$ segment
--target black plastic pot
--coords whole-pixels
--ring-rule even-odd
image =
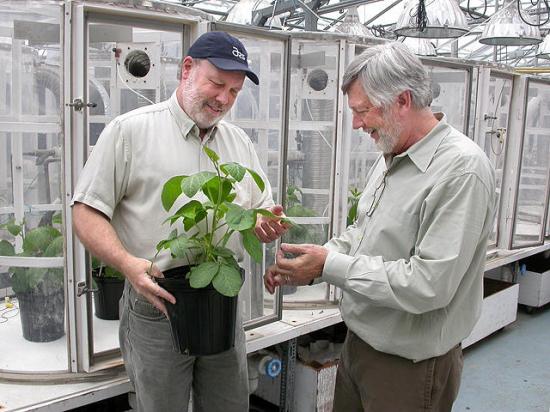
[[[124,289],[124,279],[99,276],[98,277],[94,276],[93,278],[97,287],[97,291],[94,294],[94,298],[95,314],[98,318],[106,320],[119,320],[119,302]]]
[[[64,289],[58,289],[49,294],[37,293],[33,291],[25,293],[17,293],[20,313],[23,336],[26,340],[34,342],[50,342],[58,339],[65,334],[64,327],[65,322],[64,309]]]
[[[236,314],[238,297],[226,297],[215,290],[211,284],[205,288],[195,289],[190,286],[186,276],[190,269],[188,265],[164,271],[164,278],[157,278],[158,283],[176,298],[176,305],[165,301],[171,327],[174,346],[177,351],[183,354],[194,356],[203,356],[217,354],[228,350],[234,347],[236,319]],[[241,275],[244,276],[244,272],[241,268]]]

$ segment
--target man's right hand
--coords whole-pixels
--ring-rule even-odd
[[[135,258],[124,268],[123,272],[131,284],[135,291],[143,296],[154,306],[161,311],[167,316],[167,311],[163,299],[175,304],[176,300],[174,296],[156,283],[155,278],[162,278],[164,277],[161,271],[156,266],[146,259]]]

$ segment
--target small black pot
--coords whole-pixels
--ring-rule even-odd
[[[97,290],[94,294],[94,298],[95,314],[98,318],[106,320],[119,320],[119,304],[124,288],[124,279],[100,276],[94,276],[93,278],[97,286]]]
[[[65,322],[64,309],[64,289],[60,288],[49,294],[30,292],[16,294],[19,304],[23,337],[27,340],[33,342],[50,342],[58,339],[65,334],[64,327]]]
[[[183,266],[164,271],[164,278],[156,278],[159,285],[176,297],[176,305],[165,301],[171,327],[174,346],[177,351],[183,354],[194,356],[203,356],[217,354],[231,349],[234,345],[238,296],[232,297],[225,296],[216,291],[211,284],[204,288],[195,289],[191,287],[186,276],[190,270],[190,266]],[[245,274],[241,268],[241,276]]]

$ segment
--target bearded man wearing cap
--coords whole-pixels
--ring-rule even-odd
[[[239,183],[235,202],[246,208],[270,208],[276,215],[282,215],[282,207],[273,203],[269,182],[263,173],[252,143],[243,130],[222,120],[231,108],[247,77],[257,85],[260,79],[248,66],[246,49],[239,40],[223,32],[208,32],[197,39],[183,60],[179,87],[168,100],[126,113],[114,119],[103,131],[79,178],[73,199],[73,222],[77,235],[88,250],[106,264],[118,270],[126,276],[125,291],[121,302],[120,343],[128,374],[135,388],[137,411],[187,411],[192,387],[194,411],[248,411],[248,380],[244,332],[239,318],[234,348],[220,354],[198,357],[184,355],[174,351],[164,300],[175,303],[175,298],[154,281],[153,277],[162,277],[162,270],[188,263],[172,259],[168,253],[160,254],[152,264],[158,242],[168,237],[171,229],[164,222],[167,216],[161,204],[161,193],[164,182],[176,175],[189,175],[209,167],[210,162],[202,149],[206,146],[217,152],[223,162],[237,162],[259,172],[266,184],[263,193],[246,179]],[[255,232],[260,241],[271,242],[283,234],[287,228],[277,220],[259,216]],[[237,258],[242,257],[242,245],[233,245]]]

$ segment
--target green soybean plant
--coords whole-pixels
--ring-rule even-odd
[[[234,252],[226,247],[229,240],[236,232],[241,233],[244,247],[253,260],[260,262],[262,258],[262,247],[254,232],[257,216],[262,215],[281,220],[286,223],[291,223],[288,219],[279,217],[265,209],[246,209],[234,203],[236,197],[235,184],[249,174],[262,193],[265,188],[265,183],[257,172],[234,162],[220,164],[220,157],[212,150],[204,146],[204,151],[213,164],[215,171],[203,171],[187,176],[174,176],[164,184],[162,192],[162,205],[168,213],[178,198],[183,195],[190,199],[164,222],[173,225],[179,222],[183,225],[184,233],[179,233],[177,229],[173,230],[167,239],[160,241],[157,246],[157,255],[163,250],[169,250],[174,258],[185,258],[194,264],[187,276],[192,288],[202,288],[211,284],[221,294],[227,296],[237,296],[243,282],[240,272],[240,268],[234,256]],[[200,192],[207,198],[203,202],[193,198]]]

